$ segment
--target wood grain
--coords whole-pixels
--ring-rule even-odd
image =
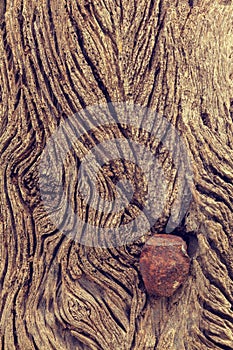
[[[233,349],[233,216],[233,26],[233,6],[231,2],[199,0],[192,1],[144,0],[125,1],[99,0],[60,1],[6,0],[0,4],[1,33],[0,38],[0,193],[0,220],[1,246],[0,267],[1,297],[0,301],[1,349],[54,349],[58,350],[89,349],[185,350],[214,349]],[[139,258],[141,249],[150,232],[124,246],[105,248],[82,245],[63,233],[50,219],[39,190],[39,167],[42,154],[47,142],[61,124],[76,113],[96,104],[105,105],[110,102],[130,102],[146,108],[154,108],[158,115],[164,115],[182,136],[192,165],[194,186],[192,202],[184,219],[176,231],[187,241],[189,253],[192,259],[190,275],[184,286],[171,298],[153,299],[146,294],[139,269]],[[93,128],[92,133],[85,133],[79,144],[73,147],[66,159],[61,159],[64,171],[59,179],[64,182],[64,193],[76,202],[77,173],[82,159],[82,152],[109,138],[120,137],[126,140],[131,138],[148,147],[157,154],[169,181],[170,188],[163,213],[153,228],[152,232],[164,232],[173,208],[178,211],[183,203],[173,206],[179,184],[169,156],[149,134],[139,128],[115,124],[107,128]],[[140,202],[146,189],[142,171],[122,159],[105,166],[99,183],[100,192],[106,197],[114,195],[115,180],[125,176],[134,184],[136,200],[130,209],[117,217],[96,216],[94,211],[77,199],[80,215],[96,225],[113,223],[116,227],[138,215],[141,211]],[[65,228],[69,229],[64,197],[57,204]],[[51,182],[47,197],[52,203],[56,190],[56,183]],[[83,119],[77,119],[77,123],[82,127]],[[57,160],[54,154],[51,164]]]

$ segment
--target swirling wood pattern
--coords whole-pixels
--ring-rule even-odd
[[[0,222],[1,244],[0,271],[1,290],[0,309],[1,331],[1,350],[19,349],[70,349],[116,349],[151,349],[166,350],[233,349],[233,220],[232,216],[233,200],[233,7],[232,1],[144,0],[77,0],[67,1],[3,0],[0,5],[1,34],[0,39],[0,133],[1,137],[0,180]],[[124,246],[112,248],[90,247],[79,244],[65,235],[51,222],[41,200],[38,181],[38,167],[44,147],[61,122],[87,106],[110,102],[130,101],[142,106],[155,108],[158,114],[165,115],[183,136],[192,164],[194,178],[193,201],[180,229],[188,243],[192,263],[190,277],[185,285],[172,298],[156,300],[148,297],[143,285],[138,263],[141,248],[147,236]],[[65,184],[65,189],[75,201],[77,177],[76,170],[80,166],[82,151],[108,137],[132,138],[151,147],[158,155],[169,180],[170,189],[163,214],[154,227],[154,232],[162,232],[166,226],[174,200],[178,184],[170,158],[148,134],[134,127],[114,125],[106,130],[101,128],[83,136],[80,146],[73,149],[64,161],[64,172],[61,176]],[[124,173],[133,181],[135,172],[125,161],[106,165],[99,186],[104,196],[111,196],[114,191],[114,178]],[[98,217],[86,207],[79,204],[81,214],[96,224],[112,222],[112,217]],[[137,200],[124,217],[126,221],[141,210]],[[139,201],[144,192],[143,174],[139,173],[137,192]],[[65,221],[66,209],[61,197],[60,212]],[[115,218],[114,226],[121,225],[122,216]],[[57,185],[51,183],[50,201]]]

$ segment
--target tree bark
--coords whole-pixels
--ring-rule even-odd
[[[233,5],[231,1],[167,0],[135,1],[92,0],[66,1],[4,0],[0,5],[1,34],[0,39],[0,119],[1,151],[0,184],[1,197],[0,218],[1,247],[0,266],[1,292],[0,306],[1,332],[1,350],[19,349],[94,349],[151,349],[166,350],[233,349],[233,170]],[[156,154],[169,185],[162,213],[148,231],[131,240],[126,234],[125,244],[106,245],[81,239],[85,233],[77,230],[78,239],[66,233],[74,226],[67,216],[67,197],[79,217],[97,227],[118,227],[131,221],[142,211],[144,196],[148,188],[145,179],[146,170],[121,157],[103,165],[97,187],[101,198],[108,199],[116,196],[115,189],[116,182],[123,179],[132,182],[134,189],[134,195],[130,206],[116,214],[105,214],[88,206],[78,194],[78,172],[85,156],[99,144],[113,139],[132,140],[150,149],[151,154]],[[139,106],[145,111],[153,110],[159,123],[164,115],[183,140],[192,169],[192,197],[184,217],[170,233],[180,235],[187,242],[191,265],[187,281],[170,298],[158,298],[148,295],[143,283],[139,265],[140,253],[145,240],[153,234],[165,232],[172,214],[179,215],[184,198],[176,195],[180,190],[176,167],[167,150],[151,131],[131,123],[133,116],[119,117],[125,104]],[[60,150],[53,148],[47,168],[50,180],[48,191],[41,191],[41,168],[44,150],[61,125],[64,125],[64,138],[60,138]],[[110,125],[95,125],[92,106],[98,106],[99,110],[108,108]],[[68,121],[76,123],[73,128],[84,129],[76,144],[68,146],[71,127]],[[64,191],[62,195],[57,189],[61,183]],[[70,152],[62,153],[63,146]],[[170,146],[175,144],[171,137]],[[51,220],[51,211],[55,220]]]

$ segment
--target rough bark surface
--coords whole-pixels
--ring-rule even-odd
[[[120,0],[43,0],[5,0],[0,3],[1,34],[0,39],[0,133],[1,137],[0,180],[0,218],[1,248],[0,265],[1,297],[0,301],[1,349],[7,350],[52,349],[60,350],[85,349],[149,349],[168,350],[233,349],[233,171],[233,5],[231,1],[145,0],[124,1]],[[157,299],[147,296],[139,269],[139,257],[142,246],[149,233],[135,242],[114,248],[87,247],[68,237],[59,229],[51,222],[44,208],[38,185],[38,167],[45,144],[61,122],[85,107],[110,102],[133,102],[141,106],[155,108],[159,115],[164,115],[182,135],[192,163],[194,185],[192,203],[182,223],[175,233],[182,235],[188,244],[191,266],[188,280],[172,297]],[[151,141],[149,135],[142,130],[116,124],[107,129],[95,130],[84,137],[79,147],[75,147],[64,162],[64,173],[61,178],[68,194],[75,199],[77,172],[84,147],[98,143],[109,135],[135,139],[145,144]],[[154,140],[153,147],[158,153],[169,180],[171,188],[163,214],[154,227],[154,232],[164,232],[173,205],[178,183],[167,152],[159,152],[159,146]],[[119,179],[121,171],[133,179],[135,174],[127,162],[116,160],[110,169]],[[100,186],[100,192],[107,196],[114,185],[107,165]],[[102,219],[80,204],[82,214],[97,225]],[[138,213],[140,207],[135,204],[125,215],[125,219]],[[65,216],[65,209],[61,198],[59,215]],[[142,177],[137,190],[144,191]],[[72,173],[73,181],[67,181]]]

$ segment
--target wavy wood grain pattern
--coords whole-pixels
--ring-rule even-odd
[[[135,1],[89,0],[65,1],[5,0],[0,3],[1,34],[0,39],[0,129],[1,141],[0,192],[0,220],[1,248],[0,267],[1,297],[0,301],[1,349],[7,350],[18,349],[70,349],[138,349],[178,350],[221,349],[233,349],[233,216],[233,33],[233,6],[230,1],[192,1],[180,0],[173,2],[166,0]],[[38,169],[45,144],[61,123],[78,111],[95,104],[111,102],[133,102],[141,106],[154,108],[159,115],[165,115],[183,136],[192,164],[195,185],[192,203],[180,229],[188,243],[192,263],[189,280],[172,298],[158,300],[148,297],[143,285],[138,262],[141,248],[147,235],[122,247],[109,248],[91,247],[79,244],[67,236],[50,220],[40,194]],[[76,202],[77,174],[83,152],[105,139],[117,137],[131,138],[152,148],[158,155],[169,180],[170,189],[163,214],[154,227],[155,232],[164,232],[172,208],[178,211],[181,203],[174,205],[178,183],[168,154],[160,149],[160,145],[142,130],[117,124],[110,127],[96,129],[85,135],[62,162],[64,166],[59,178],[65,185],[65,193]],[[118,160],[112,165],[106,165],[100,184],[104,196],[111,196],[114,190],[114,176],[120,178],[124,172],[135,185],[135,170],[130,163]],[[112,223],[112,217],[97,216],[87,207],[79,202],[80,215],[98,225]],[[67,227],[65,202],[62,196],[56,205],[63,220],[63,229]],[[124,220],[129,220],[140,212],[140,204],[136,201],[130,210],[124,213]],[[144,192],[143,176],[138,169],[137,191],[139,200]],[[53,202],[56,184],[52,182],[47,200]],[[123,215],[116,217],[115,226],[121,225]],[[84,121],[76,119],[81,126]]]

